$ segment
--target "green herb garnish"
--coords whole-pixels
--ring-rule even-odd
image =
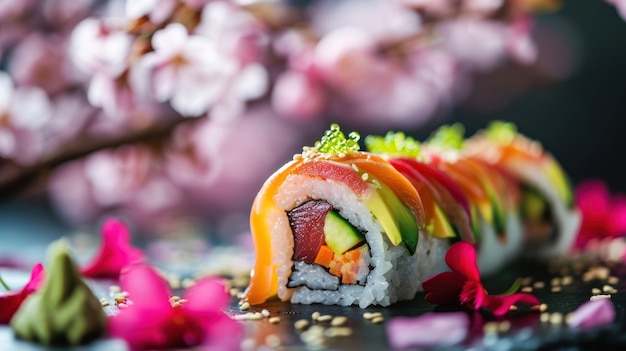
[[[421,155],[421,147],[419,142],[413,138],[401,132],[389,132],[384,136],[378,136],[370,135],[365,138],[365,144],[368,151],[375,153],[384,154],[392,156],[402,156],[415,158]]]
[[[1,277],[0,278],[0,286],[2,286],[6,291],[10,291],[11,290],[9,286],[5,283]]]
[[[512,142],[515,138],[518,133],[515,124],[510,122],[500,121],[492,121],[489,125],[485,132],[486,137],[494,142],[502,144],[508,144]]]
[[[360,150],[360,146],[358,142],[360,139],[360,135],[356,132],[349,133],[347,137],[345,135],[341,130],[338,124],[332,123],[330,129],[325,132],[320,141],[316,141],[313,147],[303,147],[303,155],[309,155],[317,153],[334,156],[340,155],[339,156],[348,154]]]
[[[446,149],[451,149],[458,150],[462,149],[465,141],[464,139],[465,129],[463,125],[459,123],[457,123],[450,125],[443,125],[428,138],[426,142],[427,143],[432,146],[440,147]]]

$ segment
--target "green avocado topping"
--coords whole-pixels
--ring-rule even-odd
[[[330,129],[325,132],[320,141],[316,141],[313,147],[303,147],[303,155],[307,155],[319,153],[331,156],[344,155],[360,150],[360,146],[358,142],[360,139],[360,135],[356,132],[351,132],[347,138],[341,130],[338,124],[332,123]]]
[[[68,246],[65,241],[61,240],[52,244],[49,249],[51,260],[50,268],[43,286],[25,301],[11,321],[11,327],[19,338],[48,345],[77,345],[86,343],[100,336],[106,329],[107,318],[99,301],[82,279],[68,252]]]
[[[485,132],[486,137],[494,142],[501,144],[508,144],[512,142],[515,138],[518,133],[517,128],[514,123],[502,121],[492,121],[488,126]]]
[[[421,155],[421,148],[420,143],[413,138],[401,132],[388,132],[384,137],[371,135],[367,136],[365,140],[366,149],[370,152],[382,154],[386,154],[390,156],[402,156],[416,158]]]
[[[443,125],[430,136],[426,141],[427,144],[445,149],[451,149],[458,150],[462,149],[464,145],[465,139],[464,140],[465,129],[463,125],[459,123],[456,123],[451,125]]]

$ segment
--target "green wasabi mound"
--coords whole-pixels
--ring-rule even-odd
[[[100,336],[106,329],[107,318],[103,310],[100,302],[83,280],[68,252],[68,247],[65,241],[61,240],[51,244],[49,249],[50,265],[45,281],[41,289],[29,297],[23,304],[11,321],[11,327],[19,338],[47,345],[77,345],[86,343]]]

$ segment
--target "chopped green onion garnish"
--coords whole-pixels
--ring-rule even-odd
[[[502,144],[507,144],[513,141],[517,134],[517,130],[516,125],[510,122],[498,121],[492,121],[489,125],[485,133],[488,138],[493,141]]]
[[[465,129],[462,124],[458,123],[450,125],[443,125],[428,138],[426,142],[430,145],[440,147],[446,149],[452,149],[459,150],[463,148],[464,142],[464,137]]]
[[[346,137],[344,133],[340,129],[339,125],[335,124],[331,124],[330,129],[325,132],[320,141],[315,142],[314,147],[303,147],[303,153],[320,153],[328,155],[337,155],[348,154],[360,150],[360,146],[358,142],[360,139],[360,135],[356,132],[352,132]]]

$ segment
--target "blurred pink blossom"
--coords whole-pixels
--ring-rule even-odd
[[[591,328],[609,325],[615,320],[616,314],[615,308],[610,297],[597,298],[599,299],[586,302],[573,311],[567,322],[568,325],[573,328]]]
[[[163,29],[156,32],[152,38],[152,44],[154,51],[146,54],[137,62],[138,69],[152,72],[152,88],[155,99],[160,102],[170,101],[172,108],[186,117],[197,117],[208,112],[209,108],[217,101],[223,92],[230,77],[236,69],[235,64],[216,47],[215,43],[199,35],[190,35],[182,24],[172,23]]]
[[[5,21],[9,22],[17,19],[22,16],[24,16],[31,7],[35,4],[35,0],[4,0],[0,2],[0,21],[4,22]]]
[[[617,10],[621,17],[625,20],[626,20],[626,1],[624,0],[606,0],[604,1],[616,7]]]
[[[147,15],[152,23],[159,25],[166,21],[172,14],[177,4],[177,0],[134,0],[130,1],[126,1],[125,8],[125,13],[128,18],[133,19],[137,19]]]
[[[0,156],[9,157],[22,164],[31,164],[37,160],[43,152],[42,135],[41,131],[49,120],[51,113],[51,105],[47,95],[44,91],[36,87],[14,87],[11,78],[6,73],[0,72],[0,122]]]
[[[463,341],[468,335],[470,328],[470,322],[469,318],[465,312],[437,313],[432,312],[415,317],[397,317],[390,320],[386,325],[387,338],[394,349],[401,349],[413,346],[429,347],[432,346],[448,346],[457,344]]]
[[[127,66],[127,59],[130,52],[133,40],[132,36],[126,33],[122,30],[123,20],[118,18],[107,18],[103,19],[95,18],[87,18],[78,24],[72,33],[70,40],[70,56],[76,67],[88,76],[98,73],[103,74],[110,78],[116,78],[126,70]]]
[[[588,180],[576,186],[575,196],[577,205],[582,214],[582,222],[575,244],[577,248],[584,249],[588,243],[594,239],[612,238],[626,235],[626,196],[623,194],[611,194],[607,186],[603,181],[597,180]]]
[[[76,81],[75,77],[75,73],[66,56],[67,52],[67,47],[65,38],[54,35],[43,35],[40,33],[32,33],[21,41],[14,50],[10,62],[9,71],[17,84],[22,85],[35,86],[44,89],[48,94],[53,95],[58,93],[67,88]]]

